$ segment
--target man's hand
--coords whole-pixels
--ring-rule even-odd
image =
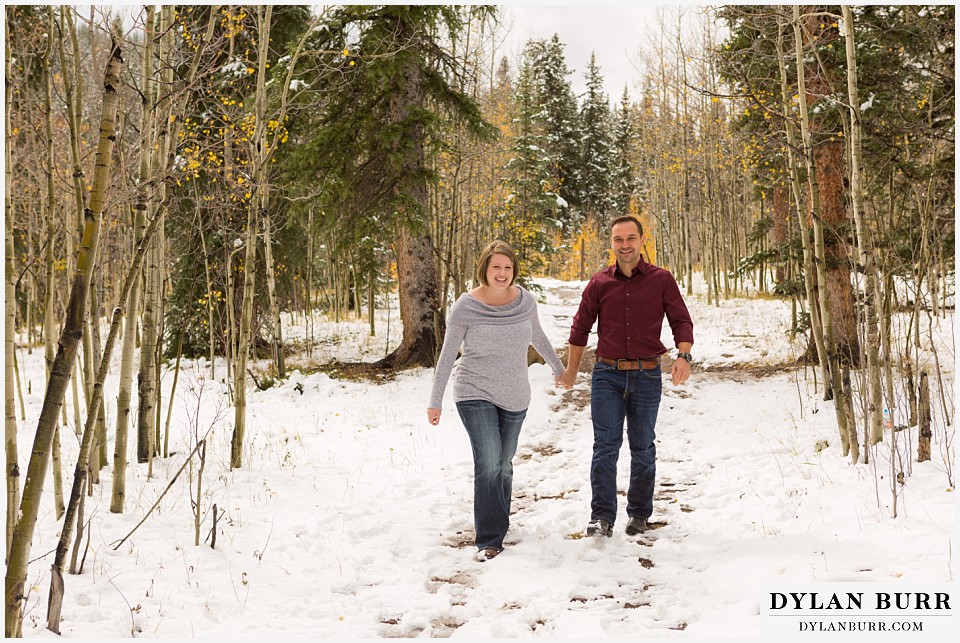
[[[568,390],[572,388],[576,381],[577,371],[572,369],[568,367],[558,379],[558,381],[564,388]]]
[[[674,360],[671,372],[671,377],[673,385],[681,385],[685,383],[691,374],[691,364],[685,359],[679,357]]]
[[[441,413],[440,409],[432,408],[427,409],[428,422],[432,425],[438,425],[439,423]]]

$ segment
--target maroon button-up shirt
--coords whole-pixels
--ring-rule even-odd
[[[625,276],[615,264],[595,274],[584,289],[580,305],[572,324],[568,343],[578,346],[586,346],[593,325],[599,318],[597,355],[609,359],[635,359],[656,357],[668,351],[660,340],[664,315],[668,319],[675,343],[688,342],[693,343],[693,324],[680,292],[677,282],[669,271],[646,262],[642,258],[629,277]]]

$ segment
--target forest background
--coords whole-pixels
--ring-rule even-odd
[[[230,468],[243,468],[247,391],[284,381],[294,358],[300,369],[340,369],[372,376],[413,366],[433,366],[443,335],[447,306],[471,285],[476,253],[494,237],[516,247],[524,274],[581,281],[608,262],[606,226],[614,215],[632,213],[644,223],[649,260],[670,268],[688,294],[702,274],[710,302],[740,295],[752,283],[761,297],[778,297],[792,302],[792,334],[806,341],[825,400],[832,400],[843,454],[854,462],[868,461],[892,423],[919,427],[918,458],[929,457],[930,440],[952,441],[953,390],[938,379],[952,353],[935,355],[933,369],[917,358],[934,320],[952,311],[955,296],[954,6],[732,6],[662,12],[658,38],[638,45],[643,60],[635,99],[626,88],[607,88],[597,61],[567,61],[560,37],[530,40],[517,61],[505,57],[497,6],[148,6],[123,19],[108,7],[9,6],[5,8],[5,423],[8,636],[19,635],[26,569],[43,486],[50,476],[64,518],[54,569],[62,571],[73,539],[82,535],[84,493],[112,466],[111,511],[123,512],[129,451],[145,466],[166,455],[165,430],[170,428],[157,383],[163,369],[203,356],[212,375],[230,386],[233,427]],[[370,364],[322,364],[315,361],[314,311],[336,321],[365,318],[371,333],[403,334],[397,350]],[[17,349],[44,349],[50,378],[38,427],[18,427]],[[60,469],[60,428],[75,430],[82,450],[67,494]],[[102,382],[113,350],[122,354],[114,426],[108,426]],[[376,312],[398,296],[402,328],[378,327]],[[284,313],[302,316],[307,330],[301,340],[284,339]],[[571,65],[582,68],[587,90],[578,96],[570,87]],[[254,371],[250,356],[269,356],[271,365]],[[202,468],[206,445],[198,439],[193,454]],[[51,600],[51,629],[56,629],[57,600]],[[20,455],[31,452],[25,476]],[[212,371],[225,358],[226,374]]]

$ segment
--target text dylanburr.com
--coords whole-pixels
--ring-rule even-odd
[[[874,583],[825,582],[821,583],[785,583],[764,587],[761,596],[761,619],[764,632],[767,636],[817,637],[826,635],[863,636],[892,635],[928,639],[953,638],[958,623],[954,620],[955,608],[960,601],[960,586],[956,583]]]

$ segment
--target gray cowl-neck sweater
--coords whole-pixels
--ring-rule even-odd
[[[535,297],[518,285],[519,296],[504,306],[489,306],[468,293],[462,294],[451,309],[442,350],[436,367],[429,407],[440,409],[444,392],[459,349],[463,345],[463,353],[456,370],[454,385],[454,401],[475,400],[486,400],[507,411],[522,411],[530,405],[531,393],[528,377],[527,350],[531,343],[550,366],[557,377],[564,372],[563,365],[540,325]]]

